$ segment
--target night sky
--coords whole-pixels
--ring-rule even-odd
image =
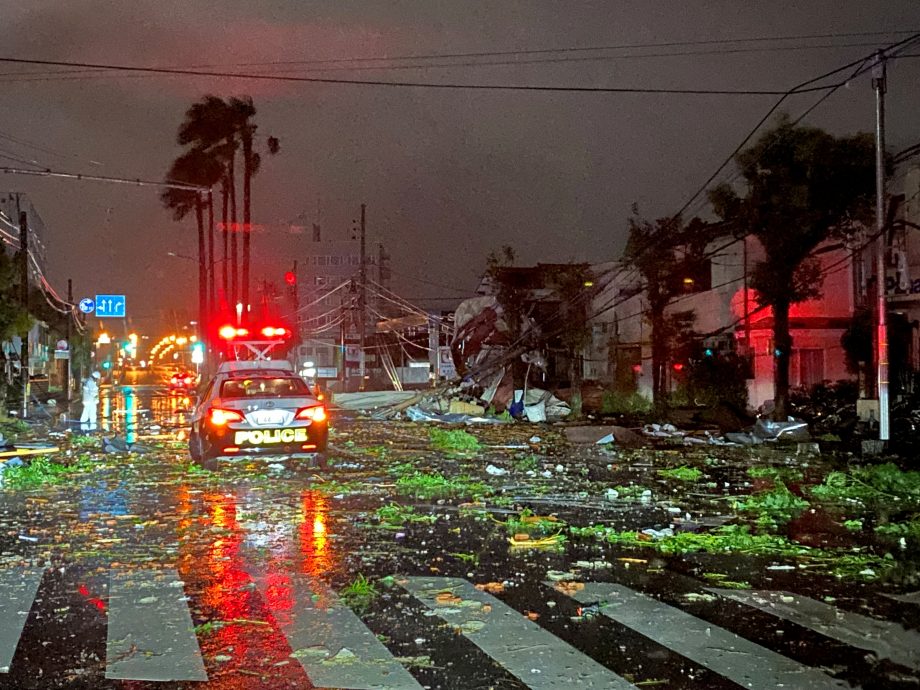
[[[474,288],[488,252],[506,243],[516,248],[522,263],[617,259],[633,202],[650,218],[675,213],[775,100],[775,96],[650,95],[479,91],[254,82],[236,79],[76,73],[62,77],[55,67],[0,65],[0,165],[22,166],[17,158],[52,169],[160,180],[179,150],[174,134],[188,104],[205,94],[254,96],[261,140],[271,134],[281,139],[281,154],[265,160],[254,185],[254,222],[267,228],[254,237],[255,276],[280,280],[302,238],[283,228],[320,221],[327,236],[345,237],[362,201],[368,204],[369,238],[384,241],[393,257],[393,286],[403,295],[434,307],[420,298],[455,295]],[[226,0],[222,2],[90,0],[1,0],[2,56],[152,66],[193,66],[356,79],[494,84],[783,90],[907,35],[845,36],[841,33],[920,30],[920,5],[914,0],[776,2],[711,1],[635,2],[462,1]],[[146,322],[164,308],[196,309],[196,264],[166,255],[196,253],[194,222],[174,223],[152,189],[6,175],[2,189],[28,192],[48,227],[49,277],[61,292],[72,276],[78,298],[98,292],[126,292],[132,315]],[[246,63],[508,51],[807,35],[835,34],[830,38],[565,53],[391,61],[386,65],[465,64],[421,69],[366,68],[381,63],[283,64],[240,67]],[[897,60],[889,66],[888,141],[893,152],[920,140],[920,58]],[[839,134],[874,129],[874,97],[866,74],[835,94],[805,121]],[[815,94],[790,98],[785,108],[795,117],[816,100]],[[469,64],[531,60],[530,64]]]

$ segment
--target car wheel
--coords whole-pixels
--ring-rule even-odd
[[[190,431],[189,440],[189,453],[192,460],[197,463],[201,462],[203,454],[202,441],[199,433],[194,431]]]
[[[212,471],[216,470],[218,466],[218,461],[216,456],[207,441],[203,438],[199,432],[192,431],[190,434],[189,447],[191,458],[203,468]]]

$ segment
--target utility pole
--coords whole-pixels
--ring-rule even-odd
[[[216,305],[215,284],[216,286],[216,268],[217,262],[215,253],[213,192],[210,188],[207,193],[208,227],[208,260],[207,264],[208,272],[208,312],[213,320],[216,316],[217,312]],[[211,344],[208,338],[207,346],[209,349]]]
[[[367,317],[367,281],[366,258],[366,204],[361,203],[360,230],[360,269],[359,276],[360,280],[359,303],[359,340],[360,344],[359,357],[359,391],[365,390],[366,363],[365,352],[366,325]]]
[[[294,324],[295,342],[298,346],[301,341],[299,291],[298,260],[294,260],[292,271],[293,276],[293,280],[290,287],[294,317]]]
[[[20,299],[23,310],[28,313],[29,305],[29,234],[27,213],[21,210],[19,214],[20,238]],[[29,384],[29,330],[25,330],[21,340],[20,359],[22,382],[22,399],[21,418],[26,418],[28,414]]]
[[[74,317],[73,313],[68,313],[66,321],[67,358],[65,361],[65,369],[63,381],[63,386],[65,393],[65,399],[69,404],[71,401],[71,385],[72,367],[73,349],[71,341],[72,335],[71,323]],[[73,298],[72,279],[68,279],[67,284],[67,300],[69,305],[73,306]]]
[[[877,297],[876,320],[876,353],[879,407],[879,440],[884,441],[889,440],[889,378],[886,279],[887,233],[885,229],[885,129],[884,97],[886,89],[886,70],[885,57],[883,51],[878,51],[873,72],[872,84],[876,94],[876,228],[878,234],[876,256],[876,285]]]
[[[203,341],[207,342],[207,337],[210,332],[209,328],[210,322],[208,311],[208,271],[209,273],[206,239],[206,230],[204,222],[204,194],[200,192],[195,195],[195,209],[198,233],[198,330]]]

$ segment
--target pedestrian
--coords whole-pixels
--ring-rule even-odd
[[[90,377],[83,383],[82,390],[82,399],[83,409],[80,421],[80,429],[83,431],[95,431],[97,427],[97,412],[99,400],[99,380],[102,376],[98,371],[94,371]]]

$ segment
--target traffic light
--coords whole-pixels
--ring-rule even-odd
[[[708,347],[704,349],[703,353],[705,357],[712,357],[714,354],[713,348]]]
[[[292,271],[287,271],[284,276],[284,279],[287,284],[293,287],[297,285],[297,278],[296,274]]]
[[[196,342],[192,345],[191,352],[191,359],[192,363],[196,364],[200,364],[204,362],[204,344],[200,342]]]

